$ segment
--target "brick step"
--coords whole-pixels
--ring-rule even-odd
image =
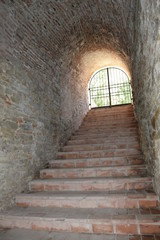
[[[115,124],[120,123],[118,124],[131,123],[137,123],[137,122],[134,116],[123,117],[123,116],[118,115],[112,116],[107,116],[103,115],[105,116],[95,116],[97,117],[93,116],[94,117],[90,116],[86,116],[83,121],[82,124],[87,124],[87,121],[89,124],[89,122],[93,123],[100,122],[107,124]],[[118,117],[119,116],[119,119]]]
[[[94,144],[102,144],[111,145],[112,143],[113,147],[115,145],[124,144],[128,143],[128,145],[133,146],[134,144],[138,144],[139,146],[138,138],[136,139],[114,139],[110,140],[105,138],[100,138],[96,139],[90,139],[70,140],[67,142],[67,146],[77,145]]]
[[[130,209],[135,208],[146,208],[157,207],[159,203],[158,202],[158,197],[153,193],[148,193],[144,191],[139,192],[127,192],[123,194],[108,194],[105,192],[68,192],[64,193],[54,192],[55,193],[47,192],[38,192],[27,194],[21,194],[16,196],[16,202],[17,206],[30,207],[45,207],[68,208],[122,208],[126,208]]]
[[[120,134],[120,135],[125,136],[129,136],[130,134],[133,135],[137,134],[138,129],[134,128],[135,129],[124,129],[126,128],[122,129],[105,129],[105,128],[103,129],[96,128],[92,129],[84,130],[86,129],[80,129],[76,131],[75,131],[74,135],[79,135],[94,134],[101,134],[106,133],[112,135],[116,135],[116,136]]]
[[[137,139],[137,133],[127,134],[122,133],[117,135],[116,133],[112,134],[107,132],[101,133],[95,133],[97,134],[93,133],[87,134],[87,131],[86,134],[73,135],[72,134],[71,139],[75,140],[78,139],[78,140],[82,139],[86,138],[84,139],[88,139],[92,138],[90,139],[102,138],[106,138],[106,140],[114,140],[115,138],[118,139]]]
[[[122,105],[110,106],[112,107],[108,106],[95,108],[92,108],[91,111],[108,111],[108,112],[112,111],[116,111],[120,112],[132,110],[133,112],[133,105],[130,103]]]
[[[111,113],[115,112],[119,113],[128,112],[133,112],[133,105],[131,104],[126,104],[128,105],[118,106],[114,106],[110,107],[110,106],[105,107],[93,108],[88,112],[91,113],[98,113],[103,112],[101,113],[106,112]]]
[[[118,109],[111,109],[108,108],[104,109],[92,109],[86,114],[89,115],[97,115],[104,114],[102,115],[106,114],[111,115],[117,114],[121,115],[126,114],[133,114],[133,108],[123,109],[121,107],[121,110],[117,108]]]
[[[89,122],[85,123],[87,124],[80,125],[82,126],[79,128],[83,128],[87,130],[88,129],[94,129],[96,127],[101,129],[102,128],[115,129],[119,130],[117,129],[132,128],[137,128],[137,123],[123,123],[125,124],[115,123],[107,124],[104,122],[98,122],[95,124],[93,124]]]
[[[134,119],[130,120],[132,119],[127,119],[115,120],[114,119],[112,120],[111,118],[110,122],[108,118],[103,118],[101,119],[97,121],[96,122],[94,118],[92,122],[91,119],[89,120],[86,119],[86,120],[82,122],[81,126],[89,126],[90,123],[92,127],[93,126],[97,124],[99,125],[108,126],[110,125],[114,127],[115,125],[115,127],[118,126],[122,126],[122,128],[125,124],[129,126],[137,126],[137,123]]]
[[[138,141],[138,137],[136,138],[131,139],[129,138],[122,139],[120,138],[116,138],[111,140],[104,138],[86,139],[74,140],[70,140],[67,142],[67,146],[76,145],[93,144],[106,144],[110,145],[113,144],[111,145],[125,144],[127,143],[129,145],[139,144]]]
[[[94,167],[99,167],[104,166],[102,167],[109,166],[114,166],[131,165],[140,165],[144,163],[144,161],[141,156],[134,157],[130,156],[127,157],[115,157],[97,158],[93,158],[75,159],[55,160],[50,161],[49,164],[51,168],[84,168],[89,167],[87,168]]]
[[[116,210],[105,208],[107,209],[78,209],[56,208],[50,208],[30,207],[26,208],[20,207],[16,207],[11,210],[4,212],[0,214],[0,227],[7,228],[21,228],[37,230],[44,230],[64,232],[92,233],[101,234],[118,234],[122,235],[129,234],[160,234],[160,218],[159,209],[151,209],[149,214],[145,214],[141,213],[136,209],[132,209],[132,211],[127,209],[114,209]]]
[[[21,229],[15,228],[13,229],[2,229],[0,232],[0,239],[3,240],[29,240],[39,240],[43,238],[43,240],[81,240],[79,239],[85,240],[148,240],[160,240],[160,235],[158,234],[141,235],[127,235],[111,234],[107,234],[107,239],[106,239],[106,235],[102,234],[98,234],[90,233],[92,234],[86,233],[81,233],[61,232],[57,232],[41,230],[41,231],[29,229]]]
[[[20,229],[14,228],[16,229],[2,229],[0,232],[0,239],[3,240],[29,240],[39,240],[43,238],[43,240],[81,240],[79,239],[85,240],[122,240],[122,236],[124,240],[147,240],[148,237],[148,240],[160,240],[160,236],[159,234],[149,235],[126,235],[108,234],[106,239],[106,235],[102,234],[97,234],[91,233],[93,234],[81,233],[61,232],[41,231],[29,229]]]
[[[119,149],[127,149],[125,150],[130,149],[128,150],[132,149],[135,149],[140,150],[140,148],[139,143],[135,143],[127,144],[129,143],[123,144],[106,144],[100,143],[102,144],[90,144],[74,145],[65,146],[61,149],[65,152],[80,151],[90,151],[103,150],[107,150],[109,149],[114,151]]]
[[[130,178],[126,177],[127,178],[91,178],[71,179],[52,179],[34,180],[29,183],[29,190],[32,191],[107,191],[105,192],[119,191],[140,190],[140,189],[144,190],[148,190],[153,188],[152,183],[152,179],[149,177],[134,178]]]
[[[84,124],[86,124],[90,122],[93,123],[97,123],[102,122],[108,124],[112,124],[123,123],[134,122],[136,121],[134,117],[134,116],[127,117],[117,116],[110,117],[104,116],[90,117],[88,116],[84,118],[83,123]]]
[[[110,119],[115,118],[119,119],[124,118],[130,118],[132,117],[133,119],[134,115],[133,112],[130,111],[130,112],[119,113],[119,112],[110,113],[106,111],[107,112],[101,113],[103,112],[99,113],[101,112],[97,113],[93,113],[91,110],[85,117],[85,119],[88,118],[96,118],[94,119],[101,117],[108,117]]]
[[[134,121],[132,122],[137,122],[133,114],[129,116],[117,115],[119,114],[115,115],[117,114],[113,115],[102,115],[92,116],[86,115],[84,118],[83,123],[86,123],[88,121],[94,121],[92,122],[99,121],[105,121],[106,123],[109,122],[107,123],[112,123],[112,119],[114,123],[119,122],[129,122]]]
[[[100,134],[105,132],[109,134],[116,134],[116,136],[120,134],[124,136],[126,136],[130,134],[130,133],[133,134],[137,134],[137,130],[139,129],[135,128],[122,128],[124,129],[120,128],[122,129],[116,128],[118,129],[114,128],[113,129],[107,128],[97,128],[99,127],[95,128],[86,130],[88,129],[82,129],[80,128],[79,130],[75,131],[74,135],[79,134],[87,134],[85,133],[94,134],[92,133]]]
[[[107,124],[109,123],[104,121],[102,122],[98,122],[94,123],[90,122],[86,122],[85,124],[83,123],[80,127],[80,129],[94,129],[95,127],[102,128],[107,128],[111,129],[109,128],[113,129],[117,128],[121,129],[121,128],[123,129],[124,127],[127,128],[125,127],[130,128],[137,127],[137,123],[128,122],[124,123],[126,122],[122,123],[118,122],[119,123],[113,123]]]
[[[92,168],[81,168],[75,169],[77,168],[55,169],[44,169],[40,171],[40,176],[42,179],[57,178],[73,178],[100,177],[121,177],[142,176],[146,176],[147,172],[146,166],[144,165],[136,165],[132,166],[119,166],[118,169],[116,165],[116,167],[102,167],[96,168],[98,167]]]
[[[141,152],[140,150],[132,149],[122,149],[114,150],[108,149],[110,150],[105,150],[89,151],[65,152],[58,152],[57,155],[57,159],[68,159],[91,158],[97,158],[112,157],[129,156],[136,156],[141,154]]]

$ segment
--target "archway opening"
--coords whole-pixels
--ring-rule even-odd
[[[106,67],[100,69],[93,74],[90,80],[89,85],[89,104],[91,108],[100,107],[113,106],[126,104],[130,104],[132,101],[132,95],[131,88],[130,79],[126,72],[120,68],[118,67]]]

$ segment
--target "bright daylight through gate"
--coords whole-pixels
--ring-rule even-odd
[[[91,108],[98,107],[111,106],[125,104],[131,103],[132,99],[131,87],[129,78],[126,73],[122,70],[118,68],[114,67],[108,67],[100,70],[93,75],[91,79],[89,84],[89,88],[90,104]]]

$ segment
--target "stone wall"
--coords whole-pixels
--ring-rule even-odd
[[[24,4],[15,4],[9,1],[6,3],[0,2],[1,13],[0,18],[0,56],[0,118],[0,209],[10,205],[14,202],[14,197],[16,193],[27,190],[28,182],[35,177],[38,176],[39,170],[47,164],[49,160],[54,159],[57,151],[64,142],[70,137],[71,133],[78,127],[88,108],[82,106],[79,97],[83,89],[82,83],[81,85],[69,82],[71,73],[67,72],[66,76],[62,73],[63,61],[63,57],[55,56],[53,59],[51,44],[51,39],[44,36],[45,32],[38,28],[38,19],[36,28],[30,21],[31,13],[29,8]],[[62,96],[66,96],[63,109],[60,108],[64,102]],[[73,108],[74,104],[78,105]]]
[[[135,42],[135,54],[134,59],[133,74],[134,78],[133,81],[134,95],[135,107],[136,113],[140,128],[142,148],[146,162],[148,163],[148,170],[150,174],[154,176],[155,182],[155,188],[160,195],[160,13],[160,2],[156,0],[150,1],[142,0],[137,2],[136,22],[135,29],[136,33]]]

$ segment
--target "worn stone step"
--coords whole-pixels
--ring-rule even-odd
[[[121,122],[116,123],[112,123],[108,124],[108,122],[98,122],[94,123],[90,122],[85,123],[87,124],[82,124],[79,129],[83,129],[85,130],[97,128],[100,129],[123,129],[127,127],[128,128],[138,128],[137,124],[135,123],[119,123]]]
[[[139,145],[138,137],[136,138],[130,139],[130,137],[129,137],[124,139],[118,138],[118,139],[116,138],[111,140],[109,139],[107,140],[106,138],[102,138],[88,139],[87,138],[85,139],[70,140],[67,142],[67,146],[73,145],[77,145],[94,144],[107,144],[108,146],[110,145],[115,146],[113,145],[126,144],[129,146],[134,146],[132,145],[137,144]]]
[[[112,120],[127,119],[133,119],[134,117],[134,116],[133,112],[123,113],[106,113],[108,112],[95,114],[89,112],[85,117],[84,120],[85,121],[89,119],[93,119],[97,120],[98,118],[98,120],[104,118],[108,118],[108,120],[114,119]]]
[[[80,126],[79,129],[76,130],[75,133],[79,132],[83,132],[87,131],[88,132],[92,132],[96,131],[97,132],[106,131],[112,133],[118,132],[117,133],[117,134],[126,131],[127,133],[130,132],[137,132],[138,130],[138,126],[127,126],[129,127],[123,126],[125,127],[121,126],[122,127],[116,126],[118,127],[111,126],[99,125],[99,126],[96,124],[92,126]]]
[[[0,239],[3,240],[30,240],[42,240],[40,239],[47,240],[81,240],[79,239],[85,240],[148,240],[160,240],[160,235],[158,234],[141,235],[127,235],[111,234],[107,234],[107,239],[106,239],[106,235],[102,234],[98,234],[90,233],[92,234],[82,233],[78,233],[62,232],[42,231],[27,229],[20,229],[14,228],[16,229],[2,229],[0,232]]]
[[[97,158],[92,158],[76,159],[54,160],[50,161],[49,164],[51,168],[75,168],[94,167],[99,167],[104,166],[102,167],[109,166],[115,166],[130,165],[128,164],[135,165],[139,165],[144,163],[142,156],[133,157],[133,156],[127,156],[122,157],[115,157]]]
[[[29,190],[32,191],[105,191],[109,192],[116,191],[135,190],[144,189],[148,190],[153,188],[152,183],[152,179],[148,177],[144,177],[138,178],[140,177],[134,178],[130,178],[126,177],[127,178],[96,178],[66,179],[52,179],[34,180],[29,183]]]
[[[91,139],[102,138],[106,138],[106,140],[114,140],[115,138],[117,139],[121,139],[125,140],[129,139],[133,140],[131,139],[137,139],[137,134],[135,133],[129,134],[119,133],[118,136],[115,132],[114,134],[112,133],[113,134],[105,132],[103,133],[98,133],[100,134],[96,133],[96,134],[94,133],[90,134],[86,133],[86,134],[73,135],[72,134],[71,139],[75,140],[79,139],[77,140],[84,139]]]
[[[53,178],[76,178],[95,177],[120,177],[142,176],[146,176],[147,172],[146,166],[144,165],[138,165],[133,166],[119,166],[118,169],[116,165],[116,167],[106,167],[84,168],[80,168],[74,169],[76,168],[56,169],[44,169],[40,171],[40,177],[43,179],[48,178],[46,179]]]
[[[102,119],[101,120],[105,118],[109,120],[109,121],[113,119],[113,120],[117,121],[115,120],[124,120],[122,119],[126,120],[135,119],[134,115],[133,113],[117,114],[119,113],[109,114],[106,113],[102,114],[103,113],[99,114],[90,114],[90,113],[86,115],[84,119],[84,121],[89,120],[87,119],[92,120],[98,120]]]
[[[109,117],[111,116],[105,116],[101,115],[103,116],[98,116],[94,117],[96,116],[90,117],[91,116],[86,116],[83,121],[82,124],[88,124],[89,122],[94,123],[98,123],[102,122],[108,124],[115,124],[119,123],[120,125],[121,123],[136,122],[137,124],[137,121],[136,121],[134,116],[132,116],[124,117],[119,115],[117,116],[118,115],[113,116]]]
[[[139,143],[132,143],[132,144],[125,142],[127,143],[121,144],[123,143],[117,144],[107,144],[109,143],[105,144],[104,143],[96,144],[90,144],[74,145],[64,146],[62,149],[62,151],[66,152],[79,151],[88,151],[105,150],[109,150],[109,149],[114,151],[116,150],[123,149],[127,149],[125,150],[130,149],[128,150],[133,149],[140,150],[140,148]]]
[[[120,112],[118,113],[132,111],[133,113],[133,105],[131,104],[125,104],[122,106],[123,105],[117,106],[118,105],[114,106],[109,106],[103,107],[93,108],[89,111],[92,112],[106,112],[104,111],[111,112]]]
[[[51,208],[30,207],[26,208],[16,207],[11,210],[4,212],[0,214],[0,227],[7,228],[21,228],[37,230],[44,230],[66,232],[90,233],[101,234],[119,234],[123,235],[128,234],[160,234],[160,219],[159,208],[156,214],[152,213],[148,214],[139,213],[138,209],[132,209],[132,211],[127,209],[108,209],[83,209]]]
[[[125,114],[132,113],[133,115],[133,107],[128,108],[124,108],[124,105],[122,108],[122,106],[120,107],[116,106],[118,107],[113,108],[115,107],[108,108],[110,107],[100,108],[93,108],[86,114],[88,115],[92,115],[107,114]]]
[[[123,138],[127,138],[128,136],[128,138],[137,137],[137,131],[126,131],[126,133],[124,129],[124,131],[117,131],[119,132],[113,131],[109,131],[103,130],[105,131],[100,131],[97,129],[98,130],[90,131],[76,131],[73,136],[75,136],[80,139],[83,138],[96,138],[97,135],[97,138],[100,138],[104,136],[105,136],[107,140],[108,139],[110,138],[111,140],[116,138],[116,136]]]
[[[99,109],[91,109],[87,114],[87,116],[92,116],[99,115],[103,114],[102,115],[108,114],[106,115],[112,115],[116,114],[123,115],[129,114],[127,115],[132,114],[133,114],[133,109],[130,108],[129,110],[129,108],[124,110],[124,109],[121,108],[121,110],[117,108],[118,109],[108,109],[110,108],[103,109],[97,108]]]
[[[58,152],[57,155],[57,159],[76,159],[83,158],[98,158],[111,157],[128,156],[136,156],[141,154],[141,151],[136,149],[115,149],[114,151],[111,149],[107,150],[103,150],[91,151],[83,151],[65,152]]]
[[[56,232],[48,231],[40,230],[42,231],[27,229],[20,229],[14,228],[16,229],[2,229],[0,232],[0,239],[3,240],[30,240],[78,240],[82,239],[83,240],[160,240],[160,235],[158,234],[150,235],[152,234],[146,235],[126,235],[112,234],[108,234],[106,239],[106,235],[102,234],[97,234],[92,233],[90,234],[84,233],[80,233],[60,232]]]
[[[84,128],[80,127],[75,133],[82,132],[96,132],[101,133],[102,131],[102,134],[105,130],[105,132],[107,131],[109,133],[115,133],[116,131],[117,135],[120,133],[124,133],[122,132],[126,131],[126,133],[130,133],[131,132],[135,133],[136,132],[137,134],[138,128],[136,127],[128,127],[126,130],[126,127],[121,128],[119,127],[107,127],[101,126],[103,127],[96,126],[94,127],[87,127],[89,128],[83,127]]]
[[[125,118],[115,119],[117,118],[112,119],[114,118],[109,119],[108,117],[100,117],[95,118],[95,117],[93,118],[89,117],[87,118],[82,122],[81,126],[88,127],[89,127],[89,124],[91,124],[91,126],[96,126],[94,125],[102,126],[106,126],[106,127],[110,125],[113,127],[114,125],[115,127],[118,126],[123,127],[126,123],[126,126],[138,126],[138,124],[134,117]]]
[[[74,135],[78,135],[83,134],[83,135],[88,134],[103,134],[104,132],[111,135],[119,135],[119,134],[123,136],[127,136],[129,135],[130,137],[130,134],[137,134],[137,130],[138,132],[137,128],[134,128],[130,129],[132,128],[127,129],[123,128],[125,129],[109,129],[103,128],[101,129],[95,128],[93,129],[87,129],[89,130],[84,129],[80,129],[76,131],[75,131]]]
[[[62,193],[56,192],[53,193],[49,192],[38,192],[27,194],[21,194],[16,196],[16,202],[17,206],[30,207],[28,206],[37,207],[45,207],[68,208],[126,208],[130,209],[135,208],[146,208],[157,207],[159,203],[158,202],[158,197],[153,193],[149,193],[142,191],[137,193],[133,192],[128,192],[121,194],[118,193],[114,194],[108,194],[105,192],[75,192],[77,193],[71,192]]]

